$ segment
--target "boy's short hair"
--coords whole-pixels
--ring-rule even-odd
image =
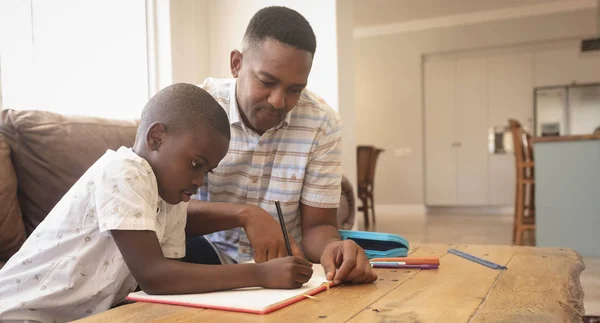
[[[155,122],[159,122],[165,125],[167,133],[179,133],[199,128],[209,124],[215,130],[229,139],[231,138],[230,131],[230,127],[227,115],[224,110],[214,98],[210,94],[200,87],[191,84],[183,83],[177,83],[172,85],[168,86],[157,93],[150,99],[143,109],[140,123],[137,134],[137,139],[142,139],[149,127]]]
[[[295,47],[299,49],[307,51],[313,55],[316,50],[316,38],[312,28],[307,20],[301,14],[294,10],[286,7],[278,6],[271,6],[259,10],[251,19],[247,27],[244,37],[244,42],[251,46],[255,46],[266,39],[271,38],[287,45]]]

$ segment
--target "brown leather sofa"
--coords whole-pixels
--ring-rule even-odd
[[[137,120],[112,120],[92,117],[76,116],[68,116],[42,111],[27,111],[1,110],[0,115],[0,268],[19,248],[27,237],[45,217],[54,206],[83,173],[108,149],[116,149],[122,146],[133,146],[137,128]],[[338,225],[344,229],[351,229],[355,218],[353,189],[349,182],[344,178],[342,182],[342,197],[338,214]]]

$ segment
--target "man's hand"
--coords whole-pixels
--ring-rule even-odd
[[[259,207],[250,205],[246,205],[244,213],[244,220],[242,225],[255,252],[254,259],[256,263],[264,262],[273,259],[288,256],[287,250],[280,225],[268,212]],[[289,236],[292,252],[294,256],[305,258],[304,254],[299,246],[293,238]]]
[[[363,283],[369,283],[376,280],[377,276],[371,267],[363,249],[351,240],[346,240],[342,241],[336,240],[327,244],[321,256],[320,261],[325,270],[326,274],[328,280],[332,280],[336,285],[342,282]]]

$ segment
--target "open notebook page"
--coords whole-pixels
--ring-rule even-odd
[[[246,288],[198,294],[168,295],[149,295],[142,291],[129,294],[128,299],[136,301],[151,302],[205,308],[234,311],[257,314],[266,314],[306,298],[304,295],[314,295],[326,289],[330,283],[326,278],[323,267],[319,264],[313,264],[313,274],[310,280],[298,289],[266,289],[258,287],[250,288]]]

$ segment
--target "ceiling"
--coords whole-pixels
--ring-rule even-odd
[[[373,25],[378,25],[448,16],[477,12],[544,4],[570,0],[354,0],[354,25],[357,27]]]

